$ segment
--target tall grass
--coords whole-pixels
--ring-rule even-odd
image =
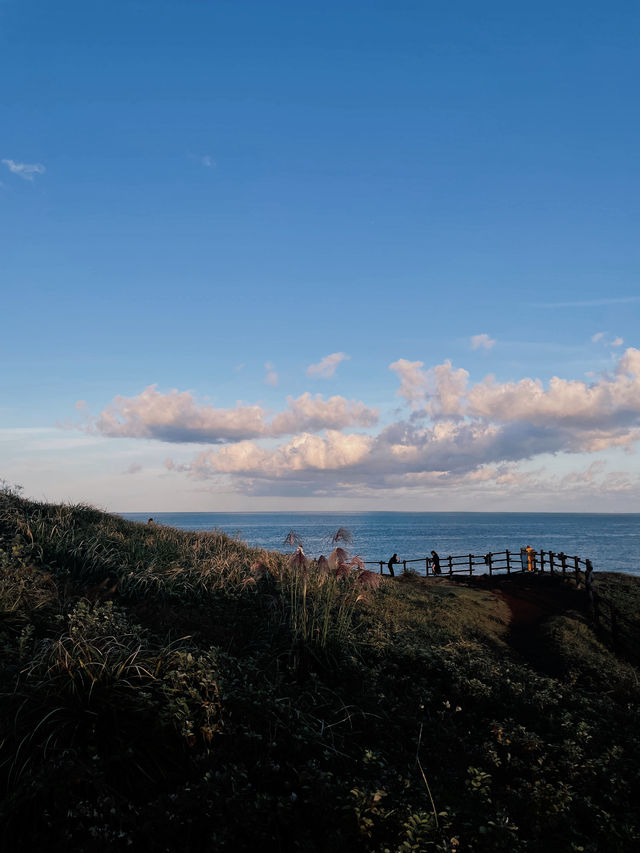
[[[363,570],[361,562],[356,559],[346,563],[346,552],[337,548],[328,559],[321,557],[317,560],[308,560],[299,545],[297,551],[287,560],[282,576],[282,583],[287,595],[291,627],[295,638],[302,642],[309,642],[325,649],[329,643],[343,643],[353,638],[355,607],[377,588],[380,581],[379,576]]]
[[[82,506],[51,505],[18,499],[15,495],[0,492],[0,543],[8,538],[18,542],[26,559],[47,567],[50,573],[59,581],[69,580],[76,588],[83,584],[88,588],[110,578],[122,596],[137,597],[150,595],[176,599],[204,600],[211,592],[240,593],[245,589],[250,576],[250,566],[258,558],[270,561],[274,559],[219,532],[192,533],[158,525],[149,526],[138,524]]]
[[[291,557],[250,548],[218,531],[199,533],[177,530],[168,526],[139,524],[83,506],[53,505],[24,500],[7,489],[0,493],[0,544],[11,542],[13,556],[19,554],[23,566],[46,566],[48,582],[43,582],[41,572],[36,573],[40,587],[48,587],[42,601],[50,601],[53,592],[61,596],[58,605],[73,604],[79,594],[95,600],[110,598],[132,602],[149,601],[208,607],[221,596],[226,600],[258,594],[267,600],[270,623],[279,611],[279,628],[290,631],[292,644],[311,644],[320,649],[353,640],[357,604],[374,591],[380,579],[364,569],[358,558],[350,559],[343,547],[336,547],[328,559],[309,560],[304,556],[299,536],[291,530],[285,540],[298,548]],[[0,606],[9,612],[17,601],[26,599],[28,582],[26,569],[21,580],[14,578],[11,591],[0,586]],[[333,543],[348,544],[352,535],[341,527],[333,538]],[[35,590],[29,599],[32,610]]]

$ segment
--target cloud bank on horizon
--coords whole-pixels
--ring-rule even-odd
[[[199,400],[189,391],[172,390],[164,393],[151,385],[134,397],[119,396],[83,426],[85,430],[109,438],[150,439],[170,445],[209,444],[188,462],[165,459],[165,470],[192,480],[224,482],[231,490],[244,495],[294,496],[361,495],[415,491],[430,492],[463,488],[479,493],[494,490],[566,491],[589,488],[607,492],[635,492],[640,485],[628,472],[609,470],[601,459],[578,471],[550,473],[543,462],[550,454],[560,456],[601,453],[612,449],[632,451],[640,440],[640,350],[630,347],[617,357],[612,372],[602,374],[591,382],[554,377],[546,384],[528,377],[515,381],[500,382],[490,375],[470,385],[469,372],[446,361],[426,369],[424,362],[399,359],[388,366],[400,383],[386,415],[362,402],[336,395],[326,399],[308,392],[287,399],[285,409],[276,413],[240,401],[234,408],[220,408]],[[345,356],[339,352],[320,361],[313,376],[335,367]]]

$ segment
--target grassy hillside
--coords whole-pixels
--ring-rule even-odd
[[[474,579],[473,583],[409,576],[381,580],[336,556],[329,566],[254,550],[220,533],[198,534],[128,522],[87,507],[53,506],[26,501],[7,489],[0,494],[0,826],[5,849],[87,850],[214,851],[270,850],[339,851],[632,851],[640,845],[640,726],[638,669],[592,629],[583,594],[552,578]],[[611,574],[595,580],[624,610],[625,651],[637,638],[640,589],[637,579]]]

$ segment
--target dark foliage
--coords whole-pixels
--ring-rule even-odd
[[[544,593],[549,609],[519,631],[506,592],[487,586],[410,576],[368,585],[358,565],[339,576],[310,560],[295,566],[282,556],[255,551],[219,533],[191,534],[157,526],[135,525],[86,507],[53,506],[25,501],[7,489],[0,496],[0,816],[2,849],[198,851],[550,851],[636,851],[640,842],[640,728],[638,672],[591,624],[582,596],[568,594],[557,579]],[[622,602],[631,637],[635,636],[640,593],[636,579],[606,576],[606,594]]]

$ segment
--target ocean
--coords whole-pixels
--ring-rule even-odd
[[[255,547],[286,552],[292,549],[283,543],[286,536],[292,529],[300,539],[307,556],[328,555],[332,549],[331,539],[339,527],[348,528],[354,540],[347,548],[351,556],[358,555],[365,561],[387,561],[395,551],[400,561],[423,558],[433,549],[443,558],[452,555],[496,553],[508,549],[518,555],[521,548],[529,545],[537,550],[552,551],[591,560],[595,570],[618,571],[640,575],[640,513],[629,514],[410,512],[336,512],[166,513],[120,513],[126,519],[145,523],[152,516],[155,523],[193,531],[220,530]],[[424,572],[424,566],[417,563],[410,568]]]

